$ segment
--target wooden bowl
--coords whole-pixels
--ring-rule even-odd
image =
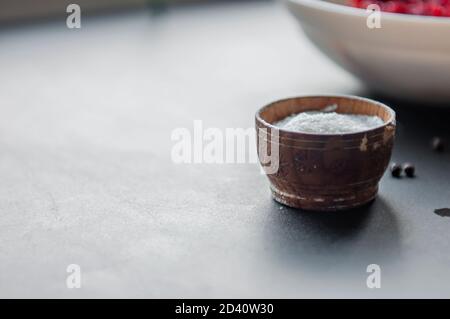
[[[364,98],[352,96],[304,96],[282,100],[269,104],[258,111],[256,116],[257,143],[259,160],[269,179],[272,195],[276,201],[291,207],[320,211],[336,211],[360,206],[374,199],[378,190],[378,184],[389,163],[395,135],[395,112],[384,104]],[[379,116],[385,123],[381,126],[360,132],[341,134],[318,134],[294,132],[274,126],[274,123],[290,115],[306,111],[319,110],[336,103],[338,113],[344,113]]]

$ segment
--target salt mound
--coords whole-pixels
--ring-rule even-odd
[[[344,114],[333,112],[327,112],[309,111],[307,112],[302,112],[298,114],[289,116],[274,124],[284,129],[300,132],[323,134],[334,134],[351,133],[368,130],[383,124],[383,120],[379,116],[374,116],[350,114]]]

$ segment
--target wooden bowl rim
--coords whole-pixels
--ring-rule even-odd
[[[284,133],[308,137],[306,136],[329,137],[345,136],[350,137],[354,136],[356,137],[362,134],[366,134],[370,132],[374,132],[378,130],[383,129],[388,126],[396,124],[396,115],[395,111],[384,103],[367,98],[352,95],[340,94],[322,94],[318,95],[301,95],[280,99],[270,103],[262,107],[256,112],[255,117],[256,121],[271,129],[274,129]],[[261,113],[271,107],[276,107],[277,104],[290,100],[299,99],[305,99],[307,98],[342,98],[355,101],[362,101],[379,106],[387,110],[390,115],[389,119],[381,125],[367,130],[365,130],[347,133],[320,133],[300,132],[284,129],[269,123],[262,118]]]

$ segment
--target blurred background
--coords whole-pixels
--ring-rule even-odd
[[[240,2],[237,0],[80,0],[76,1],[64,0],[40,0],[36,1],[30,0],[18,0],[16,1],[0,0],[0,22],[5,23],[21,22],[45,18],[54,18],[65,14],[68,5],[74,3],[78,4],[82,9],[84,13],[94,14],[97,13],[129,9],[140,9],[157,10],[172,5],[177,5],[210,2],[231,1]]]

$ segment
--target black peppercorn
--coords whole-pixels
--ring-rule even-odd
[[[434,137],[431,141],[431,146],[434,151],[440,152],[444,150],[444,144],[445,144],[443,139],[439,137]]]
[[[392,163],[390,167],[391,174],[394,178],[395,177],[399,178],[402,172],[402,168],[399,164],[395,163]]]
[[[414,177],[415,175],[415,166],[413,164],[409,163],[405,163],[404,165],[403,163],[403,169],[408,177]]]

